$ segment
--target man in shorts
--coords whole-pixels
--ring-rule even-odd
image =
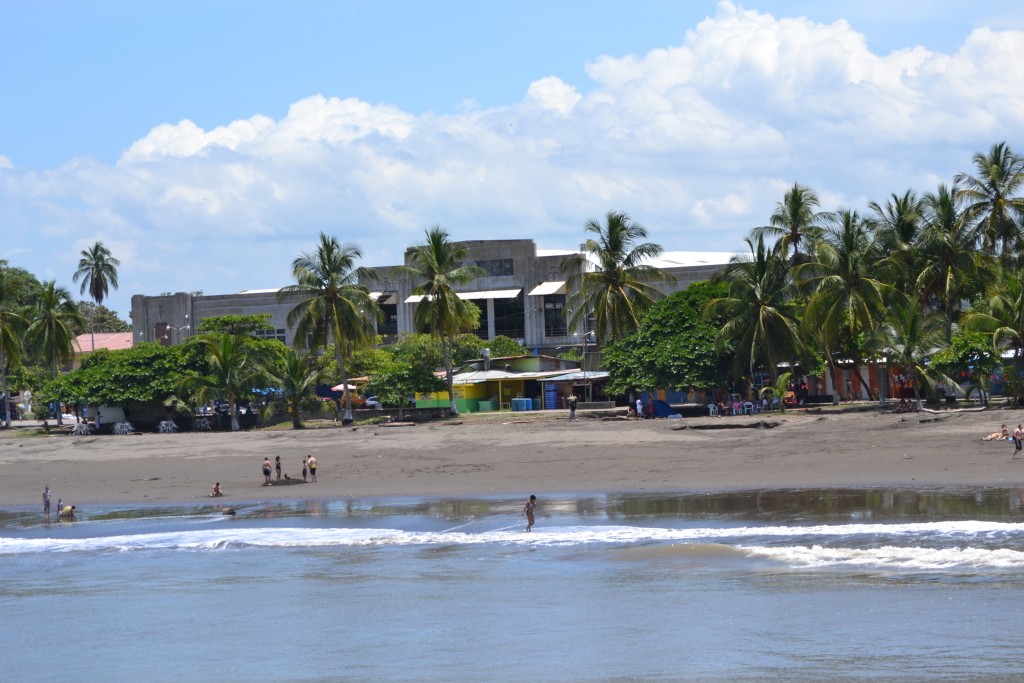
[[[314,455],[309,455],[307,463],[308,465],[312,484],[317,481],[317,470],[318,464],[316,459]]]
[[[1014,448],[1015,448],[1013,457],[1015,460],[1022,450],[1022,439],[1024,439],[1024,427],[1019,423],[1017,427],[1012,434],[1012,438],[1014,442]]]

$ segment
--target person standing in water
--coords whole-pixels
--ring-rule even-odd
[[[46,485],[42,494],[42,496],[44,511],[45,516],[49,517],[51,510],[51,496],[50,491],[48,485]]]
[[[526,532],[530,532],[535,522],[535,515],[534,515],[537,499],[535,495],[531,494],[524,507],[523,513],[526,517],[528,521],[528,524],[526,528]]]

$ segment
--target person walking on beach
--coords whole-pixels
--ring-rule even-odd
[[[276,455],[275,469],[276,467],[276,478],[279,482],[282,477],[282,470],[281,457]]]
[[[51,507],[51,496],[50,491],[48,485],[46,485],[42,493],[42,497],[45,517],[50,517]]]
[[[570,394],[567,398],[567,402],[569,409],[569,421],[576,421],[576,416],[577,398],[574,394]]]
[[[304,482],[308,481],[307,477],[308,469],[308,462],[307,458],[303,458],[302,467],[302,477]]]
[[[262,466],[262,471],[265,478],[264,486],[268,486],[271,485],[271,464],[269,460],[269,457],[265,457]]]
[[[1015,460],[1022,450],[1022,439],[1024,439],[1024,429],[1021,424],[1018,424],[1012,435],[1014,443],[1014,453],[1013,457]]]
[[[535,522],[535,516],[534,514],[537,500],[535,495],[531,494],[525,504],[524,509],[522,514],[526,516],[528,523],[525,531],[530,533]]]
[[[308,464],[311,480],[315,484],[317,480],[317,468],[318,464],[316,458],[312,454],[308,456]]]

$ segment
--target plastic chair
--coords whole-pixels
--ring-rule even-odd
[[[708,404],[707,407],[709,416],[719,416],[720,412],[718,406],[714,404]]]

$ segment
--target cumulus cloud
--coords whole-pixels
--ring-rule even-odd
[[[113,167],[81,158],[49,171],[19,171],[0,156],[0,218],[19,235],[0,247],[0,257],[28,249],[45,254],[38,237],[80,245],[82,234],[118,245],[129,293],[201,289],[210,293],[285,284],[291,259],[310,245],[321,230],[361,243],[370,264],[398,263],[405,247],[419,241],[424,227],[440,222],[458,239],[532,237],[544,248],[578,245],[583,222],[612,208],[630,212],[668,249],[737,249],[749,228],[762,223],[793,180],[812,186],[830,203],[856,207],[910,187],[924,191],[968,166],[971,154],[1003,139],[1019,146],[1024,114],[1024,31],[976,28],[956,51],[945,55],[912,44],[888,54],[872,53],[863,35],[843,19],[829,23],[774,16],[722,1],[716,14],[688,30],[681,42],[638,55],[597,55],[586,67],[590,82],[573,84],[551,75],[532,82],[518,101],[482,111],[470,100],[451,113],[414,115],[391,105],[316,95],[294,102],[281,120],[258,114],[205,131],[190,120],[160,124],[128,148]],[[72,273],[75,249],[65,249],[30,270]]]

